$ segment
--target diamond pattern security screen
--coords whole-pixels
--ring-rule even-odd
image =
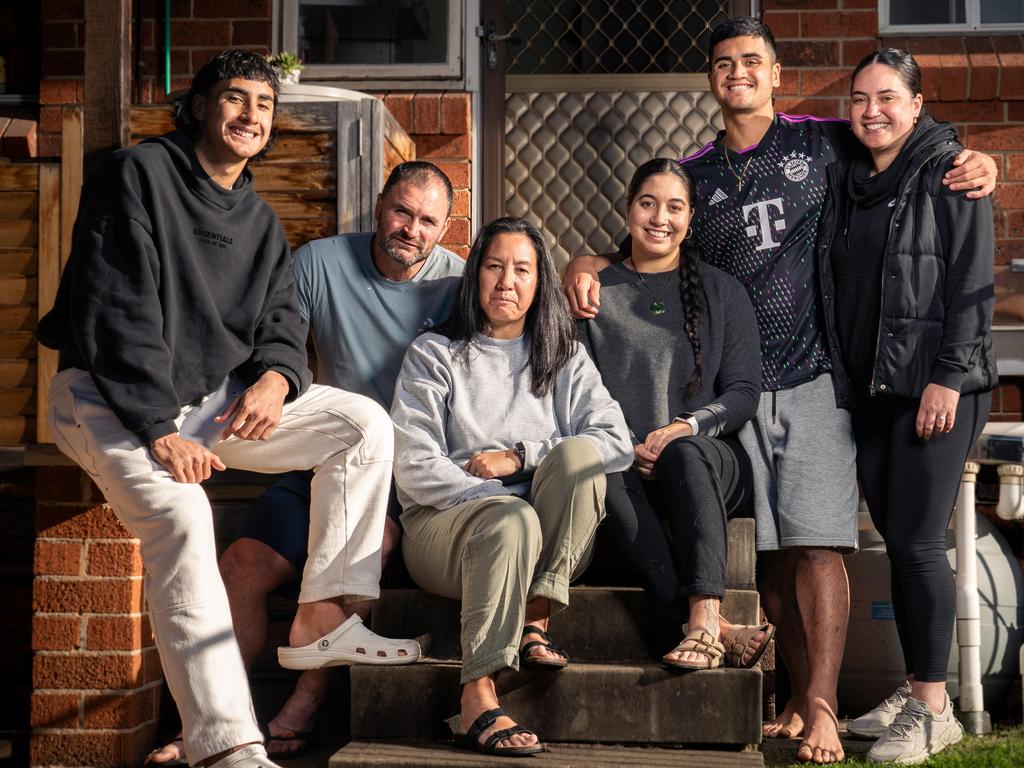
[[[706,71],[706,47],[711,28],[718,21],[730,15],[730,3],[726,0],[699,0],[693,3],[674,0],[617,0],[568,2],[564,0],[510,0],[506,5],[506,17],[512,31],[523,42],[509,46],[508,74],[641,74],[697,72]]]
[[[505,137],[505,212],[523,217],[540,226],[560,266],[579,253],[609,253],[625,233],[625,189],[637,165],[653,157],[684,157],[713,139],[721,125],[718,106],[707,89],[707,44],[712,26],[725,17],[750,12],[751,4],[726,1],[614,0],[571,2],[564,0],[508,0],[505,7],[509,31],[518,39],[507,46]]]
[[[540,226],[559,266],[580,253],[605,253],[615,250],[618,242],[625,234],[625,193],[630,177],[638,164],[655,157],[684,157],[714,138],[720,125],[719,108],[709,91],[624,92],[509,93],[507,97],[505,159],[506,214],[521,216]]]

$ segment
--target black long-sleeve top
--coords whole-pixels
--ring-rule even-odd
[[[303,327],[297,310],[289,247],[277,216],[253,191],[252,178],[246,169],[230,191],[219,186],[201,169],[191,140],[178,131],[111,154],[84,190],[70,257],[62,278],[54,308],[39,322],[39,342],[61,352],[61,368],[75,367],[88,370],[96,386],[124,426],[146,443],[176,431],[174,420],[182,406],[213,391],[233,370],[249,385],[270,369],[287,377],[292,399],[310,384]]]

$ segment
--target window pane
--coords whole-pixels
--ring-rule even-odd
[[[980,0],[980,19],[982,24],[1005,23],[1019,23],[1024,22],[1024,0]]]
[[[448,37],[448,0],[301,0],[299,4],[298,25],[299,55],[307,64],[408,64],[445,63]]]
[[[966,23],[965,0],[890,0],[890,16],[889,23],[893,25],[908,25]]]

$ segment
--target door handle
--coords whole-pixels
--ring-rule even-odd
[[[511,32],[504,34],[498,34],[496,21],[492,19],[488,23],[486,29],[482,27],[477,27],[476,32],[477,36],[483,38],[486,42],[487,47],[486,56],[488,70],[497,70],[497,42],[505,42],[516,45],[522,44],[522,38],[515,35]]]

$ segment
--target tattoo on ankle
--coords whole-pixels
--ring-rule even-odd
[[[719,600],[710,597],[699,600],[697,604],[703,609],[705,616],[705,630],[714,637],[718,639],[720,632],[720,624],[718,611],[719,605]]]

